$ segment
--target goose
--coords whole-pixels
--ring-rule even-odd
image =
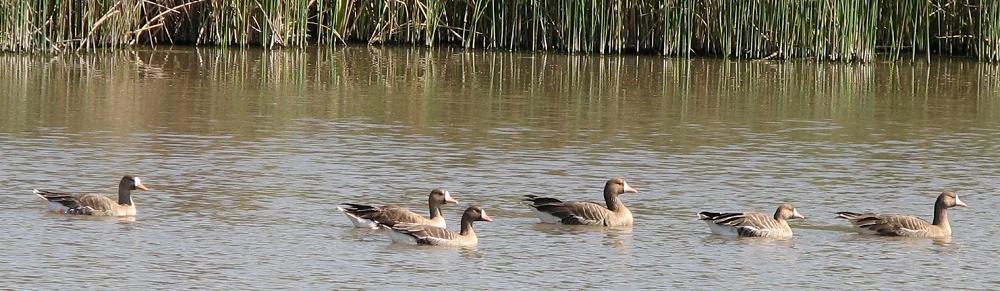
[[[534,195],[525,195],[521,202],[526,202],[531,207],[542,223],[574,225],[590,225],[611,227],[616,226],[633,226],[633,217],[631,213],[619,199],[619,195],[623,193],[638,193],[637,189],[631,188],[623,178],[613,178],[606,182],[604,190],[605,206],[592,202],[579,202],[563,201],[553,198],[541,197]]]
[[[430,217],[426,218],[419,214],[411,210],[404,207],[392,205],[376,206],[348,203],[338,205],[338,209],[343,212],[354,225],[355,227],[377,229],[379,224],[391,226],[397,223],[402,222],[430,225],[441,227],[446,227],[446,223],[441,213],[440,206],[447,203],[458,203],[458,201],[452,198],[449,192],[445,189],[433,189],[430,193],[428,199],[429,213]]]
[[[947,215],[947,209],[954,207],[968,207],[955,192],[946,191],[939,195],[934,206],[934,216],[932,224],[914,215],[870,213],[837,212],[837,218],[847,219],[859,234],[869,234],[889,236],[939,238],[950,237],[952,232]]]
[[[390,239],[394,243],[424,245],[449,246],[461,246],[463,247],[474,246],[478,244],[478,239],[473,227],[473,221],[486,221],[491,222],[492,220],[481,207],[475,206],[471,206],[465,210],[461,220],[461,227],[459,233],[442,227],[409,223],[397,223],[392,226],[384,226],[390,230],[387,233]]]
[[[48,209],[57,213],[103,216],[132,216],[136,215],[136,207],[131,195],[131,190],[147,190],[146,186],[142,184],[140,178],[129,175],[124,175],[121,180],[118,189],[118,201],[113,199],[99,194],[77,194],[63,193],[34,189],[33,193],[49,202]]]
[[[763,213],[755,212],[727,213],[703,212],[699,213],[699,218],[705,222],[714,234],[729,236],[752,237],[781,238],[792,237],[792,231],[787,222],[788,219],[806,219],[791,204],[785,203],[779,206],[773,216],[769,216]]]

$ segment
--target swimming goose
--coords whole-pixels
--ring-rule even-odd
[[[728,213],[703,212],[699,213],[699,218],[705,222],[715,234],[731,236],[752,237],[785,238],[792,236],[792,231],[787,222],[788,219],[804,219],[805,217],[797,212],[797,210],[790,204],[785,203],[780,205],[772,217],[765,214],[756,212]]]
[[[861,234],[869,234],[891,236],[941,238],[951,236],[952,232],[947,215],[947,208],[968,206],[960,199],[956,193],[947,191],[940,194],[935,202],[933,223],[929,223],[925,220],[912,215],[869,213],[837,212],[837,218],[848,219],[857,231]]]
[[[408,223],[398,223],[391,227],[385,226],[390,230],[387,233],[391,241],[395,243],[426,245],[451,246],[474,246],[478,244],[478,239],[473,227],[473,221],[493,221],[480,206],[471,206],[464,213],[461,220],[461,227],[460,232],[455,232],[446,228],[434,226]]]
[[[118,200],[116,201],[111,198],[97,194],[74,194],[53,192],[35,189],[34,193],[49,202],[48,209],[57,213],[61,213],[102,216],[132,216],[136,214],[136,207],[131,195],[131,190],[147,190],[138,177],[127,175],[120,180],[118,194]]]
[[[446,223],[441,213],[440,206],[447,203],[458,203],[458,201],[452,198],[449,192],[444,189],[434,189],[429,193],[428,204],[430,218],[426,218],[421,215],[403,207],[392,205],[376,206],[348,203],[338,205],[338,209],[343,212],[351,221],[355,227],[377,229],[379,224],[391,226],[397,223],[402,222],[431,225],[441,227],[446,227]]]
[[[607,207],[593,202],[579,202],[563,201],[553,198],[541,197],[534,195],[525,195],[521,201],[531,203],[528,204],[543,223],[560,223],[570,225],[622,226],[631,226],[633,222],[632,214],[619,199],[619,195],[623,193],[637,193],[638,191],[628,185],[626,181],[621,178],[613,178],[608,181],[604,189],[604,196]]]

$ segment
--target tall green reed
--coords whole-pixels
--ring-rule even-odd
[[[979,8],[979,20],[977,24],[979,32],[979,36],[976,49],[978,58],[983,61],[996,62],[1000,61],[1000,2],[994,1],[981,1]]]
[[[148,43],[186,43],[228,46],[299,47],[311,44],[331,44],[355,42],[416,44],[427,46],[454,44],[469,48],[552,50],[574,53],[604,53],[649,52],[687,57],[695,53],[735,58],[758,59],[812,58],[835,61],[871,61],[880,50],[896,60],[908,52],[914,59],[919,54],[977,55],[982,61],[997,61],[1000,14],[997,1],[957,0],[900,1],[878,0],[854,1],[828,0],[619,0],[597,1],[573,0],[235,0],[0,0],[0,51],[47,51],[88,50]]]

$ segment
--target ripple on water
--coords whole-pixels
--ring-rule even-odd
[[[991,127],[918,129],[900,122],[899,132],[840,120],[760,120],[752,124],[702,116],[683,120],[661,118],[637,125],[567,125],[542,117],[529,124],[487,119],[499,127],[471,128],[381,121],[363,118],[300,119],[235,135],[239,128],[181,134],[165,128],[135,134],[56,127],[0,136],[3,205],[0,217],[9,231],[0,247],[0,286],[64,287],[66,272],[90,288],[318,289],[377,288],[520,289],[528,288],[597,289],[767,289],[781,284],[803,289],[887,286],[891,289],[956,287],[949,277],[961,273],[963,288],[989,288],[996,284],[997,229],[986,220],[1000,204],[995,197],[999,136]],[[438,248],[392,245],[381,231],[354,229],[334,205],[344,202],[403,205],[424,214],[428,190],[447,187],[461,204],[444,206],[443,213],[455,230],[462,211],[469,205],[483,205],[495,222],[475,224],[481,245],[469,248]],[[602,186],[610,177],[624,177],[641,192],[622,197],[635,216],[636,225],[628,229],[600,229],[542,225],[518,199],[527,193],[569,200],[602,202]],[[944,190],[958,190],[970,207],[949,212],[956,235],[950,242],[855,235],[846,221],[833,219],[833,212],[878,210],[914,214],[930,220],[934,196]],[[82,218],[45,213],[43,203],[29,191],[37,187],[114,194],[115,181],[124,173],[138,173],[152,189],[135,194],[140,215],[133,221]],[[783,240],[726,238],[713,235],[695,216],[698,211],[754,211],[771,213],[780,202],[791,202],[810,219],[791,222],[796,237]],[[247,126],[222,122],[214,126]]]

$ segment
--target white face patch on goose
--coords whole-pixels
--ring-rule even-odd
[[[451,196],[449,191],[444,191],[444,202],[447,203],[458,203],[458,201],[456,200]]]
[[[136,185],[140,185],[142,184],[140,178],[136,177],[132,178],[134,179],[134,184]]]
[[[961,199],[960,200],[958,194],[955,194],[955,202],[956,206],[965,207],[967,206]]]
[[[637,193],[639,192],[635,189],[629,186],[627,182],[626,181],[622,181],[623,190],[622,188],[623,193]]]

